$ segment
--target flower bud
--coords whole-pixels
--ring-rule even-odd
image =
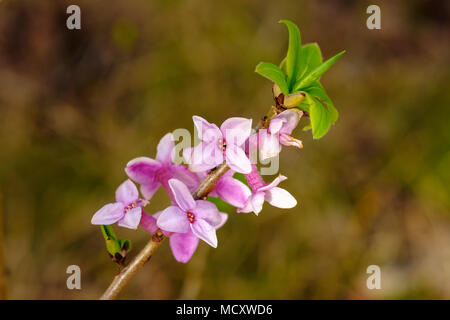
[[[275,82],[273,85],[272,92],[273,90],[273,96],[275,100],[281,93],[282,95],[282,92],[278,85]]]
[[[292,94],[291,94],[284,97],[283,105],[287,108],[291,108],[296,107],[301,104],[305,97],[305,94],[301,92],[297,92]]]

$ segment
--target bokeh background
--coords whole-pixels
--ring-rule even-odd
[[[258,218],[252,214],[231,214],[228,224],[219,231],[219,246],[216,250],[203,243],[187,266],[174,261],[167,240],[120,295],[123,299],[207,298],[211,299],[347,299],[450,298],[450,158],[449,101],[450,10],[448,1],[292,1],[230,0],[226,1],[176,0],[51,1],[3,0],[0,4],[0,292],[2,299],[98,299],[118,270],[107,255],[99,228],[89,224],[92,214],[105,203],[112,201],[116,187],[126,179],[123,169],[128,160],[138,156],[155,156],[157,142],[164,134],[177,128],[193,130],[191,118],[195,113],[217,123],[233,115],[259,119],[272,103],[270,82],[253,72],[259,61],[279,62],[287,50],[287,30],[277,21],[288,18],[299,25],[304,42],[319,42],[325,59],[344,49],[348,52],[321,80],[340,112],[340,119],[324,138],[313,142],[310,132],[295,131],[304,143],[304,150],[284,149],[281,159],[281,172],[290,178],[282,184],[300,201],[297,208],[286,211],[266,205]],[[72,32],[66,28],[67,5],[78,4],[82,12],[82,30]],[[116,233],[133,241],[132,257],[150,237],[143,229],[134,232],[115,227]],[[372,3],[381,6],[382,30],[367,30],[365,9]],[[82,269],[82,291],[66,289],[66,268],[73,263]],[[366,268],[373,264],[381,266],[381,290],[366,289]],[[168,205],[167,196],[160,190],[146,211],[154,212]]]

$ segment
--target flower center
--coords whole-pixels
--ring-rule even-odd
[[[226,147],[227,145],[225,140],[221,138],[222,139],[219,139],[217,144],[220,150],[221,149],[223,151],[227,150],[226,149]]]
[[[124,208],[124,211],[125,213],[132,209],[136,207],[135,203],[132,203],[128,205]]]
[[[187,217],[190,223],[193,223],[195,220],[195,215],[191,212],[187,212]]]

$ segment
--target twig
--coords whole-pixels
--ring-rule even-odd
[[[152,237],[152,238],[147,244],[133,259],[128,266],[121,270],[101,297],[100,300],[109,300],[114,299],[133,276],[150,258],[154,252],[165,238],[160,231]],[[230,169],[225,162],[212,170],[206,177],[201,184],[193,194],[194,199],[204,199],[213,188],[218,179]],[[267,127],[273,117],[282,111],[275,107],[271,107],[267,115],[263,117],[256,127],[256,130]]]

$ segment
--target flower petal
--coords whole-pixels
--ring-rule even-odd
[[[124,217],[120,220],[119,219],[118,225],[124,227],[131,229],[137,229],[138,226],[141,219],[142,213],[142,209],[141,207],[137,207],[132,209],[125,213]]]
[[[139,197],[139,193],[137,188],[133,182],[128,179],[124,182],[117,188],[115,196],[116,197],[116,201],[122,203],[126,206],[137,201]]]
[[[116,202],[117,203],[113,203],[107,204],[97,211],[94,215],[91,220],[91,223],[95,225],[109,225],[114,223],[118,221],[123,217],[124,213],[124,206],[122,203]]]
[[[303,146],[302,141],[294,138],[284,133],[280,135],[280,143],[287,146],[292,146],[296,147],[300,149],[304,147]]]
[[[295,109],[291,109],[284,111],[275,117],[271,122],[275,119],[280,119],[283,121],[283,125],[281,129],[280,128],[280,133],[282,133],[290,135],[292,132],[297,126],[303,113],[303,112],[299,110],[294,108]]]
[[[208,170],[213,168],[223,163],[224,158],[223,156],[223,152],[218,146],[216,142],[209,143],[201,143],[194,147],[190,160],[189,165],[190,170],[194,172],[199,172]]]
[[[287,191],[284,189],[277,187],[275,187],[265,192],[265,200],[273,206],[280,208],[284,208],[286,209],[295,207],[297,203],[296,199]]]
[[[230,176],[224,176],[219,179],[215,186],[215,190],[220,197],[225,201],[238,208],[244,207],[247,201],[251,194],[250,189],[243,183],[238,180],[233,178]]]
[[[285,180],[287,180],[287,177],[282,175],[280,175],[274,179],[271,183],[265,186],[258,189],[258,191],[266,191],[277,186],[278,186],[278,184]]]
[[[142,184],[140,188],[141,192],[143,196],[146,200],[150,200],[161,185],[158,181],[154,181],[154,182],[147,184]]]
[[[184,183],[177,179],[170,179],[168,182],[175,199],[175,200],[178,205],[182,210],[187,211],[194,209],[196,205],[195,201],[186,185]]]
[[[227,145],[232,144],[236,144],[234,145],[240,146],[247,140],[251,132],[252,120],[240,117],[233,117],[224,121],[220,128],[222,134],[225,138]]]
[[[251,198],[251,203],[253,208],[253,212],[257,215],[261,212],[263,206],[264,200],[264,192],[256,192]]]
[[[173,134],[171,133],[167,133],[160,141],[157,147],[157,151],[156,160],[160,162],[161,163],[170,164],[173,162],[175,147]]]
[[[185,161],[184,163],[186,164],[190,164],[192,161],[192,156],[194,149],[193,147],[187,147],[182,150],[182,154]]]
[[[255,162],[254,160],[257,155],[259,148],[259,140],[260,132],[265,131],[267,130],[265,129],[260,129],[258,132],[253,134],[249,137],[248,142],[246,145],[248,145],[248,149],[244,149],[247,150],[248,150],[248,155],[249,153],[250,157],[255,164],[256,160]]]
[[[191,192],[195,191],[196,189],[200,184],[199,178],[198,177],[195,173],[191,172],[188,168],[182,165],[171,165],[170,168],[171,173],[172,177],[181,181],[185,184]]]
[[[232,144],[232,145],[227,146],[226,153],[226,160],[229,167],[233,170],[240,173],[247,174],[251,172],[251,163],[247,156],[246,155],[243,149]]]
[[[268,127],[270,134],[275,134],[279,132],[282,127],[284,122],[282,118],[276,117],[275,117],[270,121],[269,128]]]
[[[250,196],[246,203],[242,208],[237,208],[237,213],[249,213],[253,211],[252,201]]]
[[[157,221],[156,217],[149,214],[145,212],[143,212],[141,217],[140,224],[145,230],[151,234],[152,234],[156,233],[159,228],[158,227],[156,221],[157,223]]]
[[[278,134],[269,134],[266,129],[266,131],[260,131],[259,134],[259,138],[260,156],[262,160],[265,160],[276,156],[280,153],[281,149],[281,146],[279,140]]]
[[[144,211],[143,210],[140,222],[141,227],[143,227],[148,233],[152,234],[156,233],[159,229],[165,236],[170,237],[173,233],[162,229],[157,226],[157,220],[163,211],[160,211],[152,215],[149,214]]]
[[[216,229],[203,219],[196,219],[191,225],[191,229],[194,234],[199,238],[207,243],[213,247],[216,248],[218,243],[216,233]]]
[[[193,116],[193,121],[196,128],[197,129],[198,137],[202,140],[206,142],[215,142],[222,138],[222,134],[219,128],[214,124],[209,123],[209,122],[201,117],[197,116]]]
[[[170,238],[170,245],[172,252],[174,256],[177,261],[183,263],[187,263],[191,258],[197,247],[199,242],[199,238],[190,231],[186,233],[177,233],[173,234]]]
[[[228,214],[220,212],[219,215],[220,213],[220,220],[219,224],[218,224],[215,226],[213,226],[217,229],[216,230],[220,228],[225,224],[228,219]]]
[[[136,182],[140,184],[153,184],[156,180],[156,173],[162,165],[158,161],[150,158],[144,157],[140,157],[129,161],[125,169],[125,171],[129,178]]]
[[[176,206],[171,206],[166,208],[157,219],[157,226],[162,229],[167,231],[181,233],[185,233],[189,231],[189,222],[187,218],[186,213]]]
[[[202,219],[206,221],[211,225],[214,226],[218,225],[221,221],[221,218],[218,210],[216,206],[216,205],[209,201],[203,200],[197,200],[196,202],[196,206],[193,212],[195,216],[195,219]]]

